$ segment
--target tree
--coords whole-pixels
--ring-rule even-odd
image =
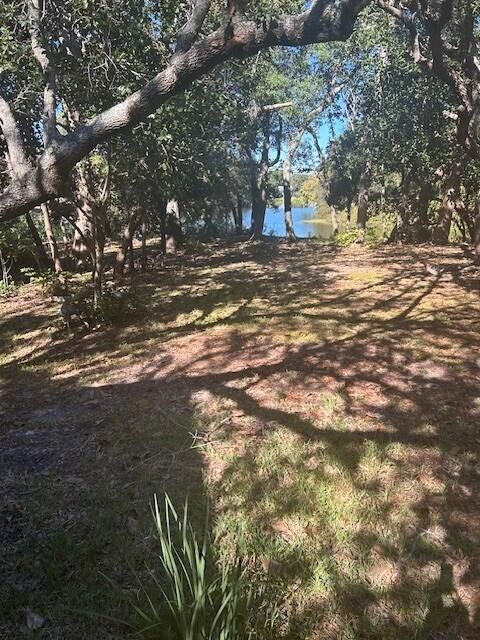
[[[83,33],[78,37],[64,12],[53,16],[46,10],[51,6],[40,4],[41,0],[29,0],[30,16],[29,29],[33,50],[40,64],[43,81],[43,151],[34,159],[29,157],[12,110],[4,95],[4,86],[15,82],[15,73],[11,70],[2,75],[2,98],[0,102],[0,117],[4,139],[14,169],[10,183],[0,196],[0,221],[12,220],[37,205],[67,193],[72,168],[99,144],[145,119],[175,94],[183,91],[199,78],[226,59],[250,57],[259,51],[275,46],[295,46],[346,38],[351,34],[357,16],[368,0],[315,1],[309,9],[292,14],[275,17],[271,12],[259,20],[263,7],[248,2],[244,14],[240,3],[229,2],[219,27],[202,36],[202,29],[208,25],[208,18],[213,16],[217,4],[207,0],[197,0],[190,16],[179,32],[174,49],[164,69],[138,90],[103,111],[64,136],[59,133],[56,119],[58,69],[54,63],[54,55],[59,45],[79,55],[87,39]],[[20,24],[17,14],[8,15],[14,21],[9,25],[14,33]],[[151,10],[152,32],[158,16]],[[299,9],[304,3],[293,1],[292,5]]]
[[[480,161],[480,63],[478,59],[478,38],[480,27],[478,20],[479,4],[477,0],[440,0],[432,3],[416,0],[403,2],[399,0],[376,0],[379,7],[405,26],[410,38],[410,48],[413,61],[428,74],[437,78],[449,88],[456,102],[454,111],[450,114],[455,123],[457,141],[468,156],[478,162]],[[445,190],[441,212],[435,236],[437,241],[444,243],[447,239],[448,221],[451,217],[452,202],[457,196],[457,185],[458,163],[454,160],[450,166],[450,170],[445,182]],[[475,260],[480,262],[480,244],[475,243]]]

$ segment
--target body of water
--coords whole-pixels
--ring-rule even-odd
[[[314,207],[294,207],[292,212],[295,232],[298,238],[304,238],[315,237],[326,240],[332,238],[332,227],[329,213],[318,209]],[[285,232],[284,213],[282,208],[267,208],[265,217],[264,234],[276,237],[285,237]],[[251,209],[244,211],[243,218],[244,228],[248,229],[251,228]]]

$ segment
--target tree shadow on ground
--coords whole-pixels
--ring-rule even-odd
[[[174,268],[138,280],[137,287],[149,310],[136,327],[123,327],[73,340],[60,335],[6,364],[1,392],[8,416],[0,463],[3,474],[3,535],[13,554],[4,563],[10,614],[23,606],[51,607],[53,637],[66,637],[61,618],[68,607],[53,605],[57,601],[70,603],[79,594],[103,593],[105,610],[116,605],[99,586],[98,567],[126,587],[131,586],[122,559],[131,543],[133,563],[152,551],[145,502],[154,491],[170,491],[178,500],[193,491],[200,515],[207,495],[214,497],[219,538],[227,555],[239,526],[244,528],[243,550],[256,571],[267,571],[275,585],[280,613],[279,634],[289,638],[478,638],[480,567],[475,549],[480,542],[479,473],[480,379],[477,282],[455,249],[439,253],[429,248],[335,253],[312,242],[289,247],[254,244],[224,249],[177,272]],[[5,350],[15,349],[13,318],[3,343]],[[436,276],[425,273],[424,259],[442,267]],[[37,317],[23,316],[22,327],[41,327]],[[14,551],[22,558],[20,570],[12,560]],[[68,624],[85,624],[69,614]],[[105,624],[102,638],[114,632]],[[47,601],[37,594],[47,587]]]

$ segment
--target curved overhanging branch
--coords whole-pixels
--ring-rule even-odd
[[[174,95],[181,92],[217,65],[230,58],[247,58],[265,49],[276,46],[297,46],[337,40],[345,40],[351,35],[357,16],[371,0],[316,0],[310,9],[299,14],[267,18],[260,23],[247,20],[240,15],[229,17],[227,24],[189,47],[186,51],[176,51],[167,67],[143,87],[118,104],[103,112],[65,136],[52,139],[36,165],[19,179],[15,179],[0,196],[0,221],[11,220],[40,204],[63,194],[72,168],[100,143],[140,122],[153,113]],[[199,2],[197,6],[210,4]]]

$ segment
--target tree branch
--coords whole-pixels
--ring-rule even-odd
[[[177,42],[176,53],[182,53],[188,51],[193,45],[198,37],[210,8],[211,4],[211,0],[196,0],[191,16],[179,32],[177,36]]]
[[[0,127],[4,137],[8,152],[8,160],[9,170],[12,178],[20,178],[25,174],[32,169],[32,165],[28,159],[25,149],[24,142],[20,131],[14,116],[8,103],[1,95],[0,97]]]
[[[412,14],[405,7],[398,7],[394,5],[388,0],[375,0],[378,7],[398,20],[402,22],[409,32],[410,38],[411,55],[415,63],[419,64],[432,65],[421,53],[418,31]]]
[[[358,15],[371,0],[316,0],[310,9],[299,14],[274,17],[258,22],[236,17],[229,21],[230,30],[224,26],[194,44],[187,51],[175,53],[167,67],[143,87],[118,104],[101,113],[84,125],[49,144],[33,169],[21,181],[12,182],[0,196],[0,222],[10,220],[24,213],[33,207],[65,193],[67,179],[73,167],[100,143],[143,120],[154,112],[170,98],[182,91],[217,65],[230,58],[244,59],[253,56],[258,52],[276,46],[298,46],[335,40],[346,40],[351,34]],[[54,110],[50,109],[47,124],[53,124]]]
[[[28,0],[29,30],[32,50],[35,57],[41,68],[44,82],[43,131],[44,145],[46,147],[57,138],[56,118],[56,69],[50,56],[42,43],[42,23],[43,6],[44,0]]]
[[[268,159],[268,166],[271,167],[275,166],[279,161],[281,156],[281,152],[283,131],[283,121],[281,117],[279,117],[279,125],[276,134],[275,133],[276,151],[275,156],[273,160]]]

